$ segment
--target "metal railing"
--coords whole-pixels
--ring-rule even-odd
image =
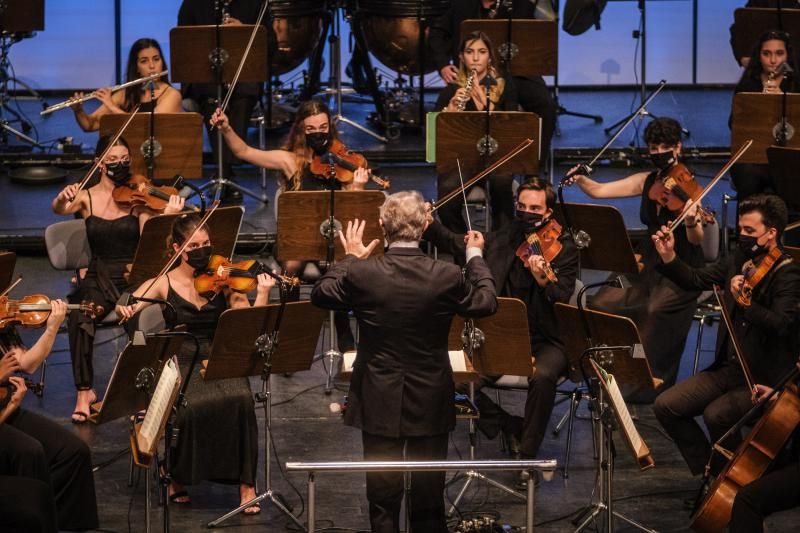
[[[522,460],[520,461],[365,461],[307,463],[303,462],[288,462],[285,469],[289,472],[308,472],[308,492],[307,531],[312,532],[316,529],[315,519],[316,505],[315,484],[316,486],[315,474],[325,472],[351,473],[358,472],[401,472],[424,471],[526,471],[530,473],[527,484],[526,499],[526,532],[533,532],[534,518],[534,471],[542,471],[546,480],[550,479],[557,466],[557,460]]]

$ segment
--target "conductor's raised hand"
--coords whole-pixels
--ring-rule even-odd
[[[209,121],[212,127],[217,127],[224,133],[228,132],[231,129],[228,118],[221,108],[217,108]]]
[[[658,253],[664,263],[669,263],[675,259],[675,253],[674,249],[675,243],[673,234],[666,226],[662,226],[651,238]]]
[[[340,231],[339,235],[345,251],[349,255],[353,255],[360,259],[366,259],[380,242],[378,239],[374,239],[366,247],[363,243],[363,236],[367,221],[356,219],[352,221],[348,221],[345,231]]]
[[[479,249],[483,251],[485,244],[484,236],[479,231],[473,230],[465,234],[464,241],[467,248],[473,247]]]

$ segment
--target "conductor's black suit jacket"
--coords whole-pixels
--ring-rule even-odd
[[[393,247],[384,255],[361,260],[349,255],[331,268],[314,286],[311,297],[315,305],[330,309],[353,310],[359,324],[360,340],[349,392],[345,423],[371,434],[395,438],[439,435],[451,431],[455,426],[454,386],[448,354],[448,333],[453,316],[479,317],[491,315],[496,311],[496,295],[494,281],[483,259],[477,256],[468,262],[464,272],[456,265],[430,259],[418,248]]]

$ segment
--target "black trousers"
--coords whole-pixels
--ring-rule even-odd
[[[18,476],[8,476],[0,475],[0,522],[2,531],[9,533],[53,533],[57,532],[55,503],[49,483],[37,479]]]
[[[515,76],[513,80],[516,88],[519,103],[524,111],[536,113],[541,119],[541,135],[540,144],[541,150],[540,161],[543,163],[549,160],[549,154],[552,137],[554,133],[557,110],[556,105],[541,75],[530,78],[519,77]],[[543,164],[539,167],[543,169]]]
[[[754,533],[763,531],[763,520],[770,514],[800,506],[800,464],[796,461],[789,465],[771,472],[744,487],[737,493],[733,505],[730,525],[729,529],[730,533]]]
[[[555,401],[556,386],[559,378],[567,372],[568,362],[562,349],[550,343],[543,342],[533,345],[536,373],[529,381],[523,421],[520,447],[522,455],[529,458],[536,457],[546,432]],[[500,430],[512,430],[511,421],[513,417],[494,402],[483,391],[477,391],[475,399],[480,413],[477,426],[481,432],[489,438],[494,438]]]
[[[745,383],[741,370],[732,363],[725,362],[718,368],[701,372],[668,389],[655,399],[654,413],[669,436],[674,440],[693,475],[702,474],[711,452],[711,444],[717,440],[737,422],[752,406],[751,395]],[[717,474],[725,464],[725,459],[716,453],[712,466],[712,473]],[[734,435],[723,444],[728,450],[735,450],[740,440],[740,435]],[[694,418],[702,414],[711,442]]]
[[[98,528],[98,519],[91,456],[88,446],[72,432],[65,429],[55,422],[34,412],[19,408],[0,427],[0,475],[17,476],[34,479],[47,484],[51,487],[57,509],[59,529],[82,530]]]
[[[445,472],[411,472],[410,476],[410,489],[407,503],[412,533],[447,533],[447,529],[443,496],[445,479]],[[376,435],[362,432],[364,461],[435,460],[445,460],[447,456],[448,442],[448,434],[418,437],[395,438]],[[400,472],[371,472],[366,474],[366,486],[371,528],[374,533],[396,533],[400,531],[400,512],[404,489],[404,474]]]

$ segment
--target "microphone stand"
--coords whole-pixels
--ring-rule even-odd
[[[484,164],[484,168],[488,167],[491,156],[498,148],[497,142],[490,136],[491,126],[491,111],[490,90],[491,86],[496,84],[496,80],[487,72],[480,84],[484,86],[486,103],[485,108],[485,134],[479,143],[479,151]],[[486,203],[488,216],[486,217],[485,228],[487,233],[491,231],[492,225],[493,212],[491,198],[491,187],[490,183],[491,177],[488,177],[485,186]]]
[[[782,86],[781,105],[781,118],[779,123],[776,128],[777,132],[772,132],[778,145],[784,147],[789,139],[794,136],[794,128],[788,123],[787,110],[787,90]],[[794,73],[787,63],[783,63],[782,67],[784,78],[785,80],[789,80]]]
[[[147,178],[152,181],[154,177],[154,161],[158,151],[160,154],[160,149],[156,150],[155,137],[155,81],[151,80],[149,84],[151,99],[151,107],[149,125],[149,138],[146,142],[146,147],[144,151],[144,155],[146,160],[147,172]]]

